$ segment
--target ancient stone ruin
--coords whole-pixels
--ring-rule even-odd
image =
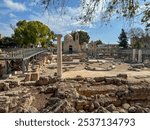
[[[95,52],[88,53],[65,54],[61,54],[62,49],[61,42],[61,35],[58,35],[57,43],[59,43],[57,51],[58,55],[55,55],[50,52],[45,52],[45,51],[40,54],[30,58],[27,63],[19,61],[15,61],[15,65],[22,65],[23,70],[19,69],[12,70],[12,68],[5,66],[10,64],[10,62],[6,64],[1,61],[0,66],[0,74],[1,78],[0,83],[0,112],[9,113],[7,112],[16,113],[20,112],[23,113],[47,113],[51,112],[60,113],[58,112],[72,113],[76,112],[81,113],[87,112],[102,113],[150,113],[150,72],[149,63],[144,63],[142,58],[143,54],[141,50],[122,50],[120,54],[119,50],[116,57],[115,52],[107,48],[107,55],[101,55],[101,57],[97,57]],[[126,58],[131,60],[131,62],[127,62],[122,59],[126,59]],[[7,67],[7,73],[5,72]]]

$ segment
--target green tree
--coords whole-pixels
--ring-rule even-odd
[[[118,42],[120,47],[127,48],[128,46],[128,40],[125,32],[123,28],[121,31],[121,33],[119,37],[118,36],[119,41],[120,42]]]
[[[18,47],[18,43],[17,45],[13,38],[9,37],[2,37],[4,38],[0,39],[0,47],[3,48],[9,48]]]
[[[79,36],[79,42],[81,46],[84,42],[88,43],[90,38],[90,37],[87,32],[83,31],[74,31],[70,33],[72,34],[70,35],[72,35],[74,40],[75,40],[75,36],[78,32]]]
[[[100,45],[104,43],[100,40],[96,40],[98,41],[95,41],[96,45]]]
[[[50,40],[54,38],[54,32],[49,29],[49,27],[38,21],[30,21],[22,20],[24,21],[20,21],[15,25],[18,26],[14,29],[14,33],[13,38],[15,39],[16,43],[17,43],[24,47],[28,47],[32,45],[36,46],[36,44],[37,46],[40,42],[43,47],[50,41]]]

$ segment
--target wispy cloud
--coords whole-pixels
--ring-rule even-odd
[[[8,15],[12,18],[16,18],[17,16],[15,14],[11,13]]]
[[[92,27],[92,25],[82,25],[79,20],[78,22],[76,18],[79,16],[81,9],[78,7],[79,8],[67,7],[65,9],[66,14],[65,12],[64,15],[60,15],[60,14],[55,12],[54,14],[54,12],[50,13],[46,12],[42,15],[40,13],[38,14],[33,12],[32,15],[29,16],[29,20],[38,20],[46,24],[56,33],[60,33],[64,35],[72,31],[73,30],[84,29],[82,28],[89,26],[87,27]]]
[[[13,10],[20,11],[25,11],[26,10],[26,6],[24,4],[16,2],[13,2],[13,0],[3,0],[7,7]]]

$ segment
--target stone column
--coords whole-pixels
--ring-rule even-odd
[[[55,35],[57,36],[57,76],[61,78],[62,76],[62,46],[61,39],[62,35],[60,34]]]
[[[142,61],[142,50],[140,48],[138,51],[138,63],[141,63]]]
[[[135,62],[136,54],[136,49],[133,49],[132,58],[132,62]]]

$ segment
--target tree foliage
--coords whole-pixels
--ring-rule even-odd
[[[96,40],[98,41],[95,41],[96,45],[100,45],[104,43],[100,40]]]
[[[142,28],[138,27],[139,28],[131,28],[128,33],[129,38],[138,37],[140,38],[141,37],[144,35],[144,32]]]
[[[131,43],[132,47],[133,48],[140,49],[144,47],[143,43],[143,39],[136,36],[132,38],[132,45]]]
[[[95,13],[97,13],[101,14],[101,19],[104,21],[108,21],[113,17],[115,16],[116,18],[120,17],[124,17],[130,20],[135,17],[139,15],[141,15],[141,22],[145,24],[147,26],[145,27],[150,27],[149,18],[150,20],[150,4],[149,0],[142,0],[144,1],[138,0],[88,0],[88,3],[87,0],[81,0],[81,6],[83,10],[81,15],[80,18],[83,22],[89,22],[93,21],[94,17],[96,17]],[[53,5],[56,7],[64,7],[67,3],[68,1],[72,1],[70,0],[40,0],[41,4],[44,5],[45,8],[47,8],[51,5]],[[144,5],[140,6],[141,2]],[[140,8],[143,7],[145,8]]]
[[[9,48],[18,47],[18,43],[17,45],[13,38],[9,37],[2,37],[4,38],[0,39],[0,47],[3,48]]]
[[[88,43],[90,38],[89,34],[87,32],[83,31],[74,31],[70,33],[72,34],[70,35],[72,35],[74,40],[75,40],[75,36],[78,32],[79,36],[79,42],[81,45],[85,42]]]
[[[128,46],[128,40],[125,32],[123,28],[121,31],[121,33],[119,37],[118,36],[119,41],[120,42],[118,42],[120,47],[127,48]]]
[[[13,38],[15,39],[16,43],[20,44],[21,46],[28,47],[32,45],[36,46],[37,44],[41,43],[42,46],[46,46],[44,45],[50,41],[50,40],[54,38],[54,32],[49,29],[49,27],[38,21],[30,21],[22,20],[24,21],[20,21],[15,25],[18,26],[14,29],[14,33]]]
[[[150,41],[145,37],[148,37],[148,32],[145,31],[144,33],[144,30],[141,28],[131,28],[128,33],[129,38],[131,38],[131,44],[133,48],[135,48],[139,49],[144,48],[144,42],[148,43]]]

